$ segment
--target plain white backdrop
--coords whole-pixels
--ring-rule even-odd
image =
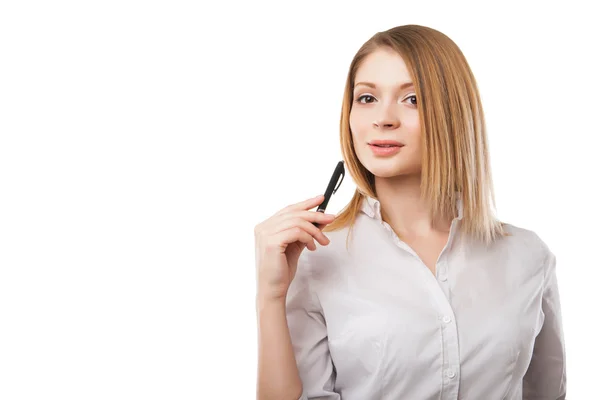
[[[423,24],[444,32],[461,47],[478,81],[486,116],[499,218],[537,232],[556,254],[567,350],[569,399],[588,399],[597,393],[599,256],[598,174],[600,170],[598,113],[600,86],[596,39],[600,34],[595,15],[587,2],[508,2],[492,5],[480,2],[261,2],[121,1],[2,2],[0,6],[0,399],[254,399],[256,375],[256,340],[254,226],[285,206],[323,193],[335,164],[340,160],[339,121],[343,90],[349,63],[361,44],[378,31],[405,24]],[[337,212],[349,201],[356,185],[348,175],[326,211]]]

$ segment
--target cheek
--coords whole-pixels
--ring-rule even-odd
[[[365,118],[361,117],[360,113],[355,112],[351,112],[349,116],[349,124],[351,132],[353,136],[358,138],[362,136],[365,131],[365,121],[364,123]]]
[[[419,138],[421,135],[420,121],[419,120],[418,114],[416,114],[411,118],[406,120],[405,125],[412,138]]]
[[[356,117],[355,113],[351,112],[350,111],[349,118],[349,124],[350,128],[353,133],[356,132]]]

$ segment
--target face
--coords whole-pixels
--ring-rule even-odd
[[[416,93],[413,86],[401,87],[406,83],[412,82],[405,63],[400,55],[390,50],[382,49],[374,52],[364,59],[356,74],[353,92],[353,100],[349,121],[354,144],[354,149],[362,165],[377,177],[386,178],[402,175],[421,174],[421,134]],[[368,143],[377,140],[389,140],[399,142],[405,146],[387,149],[374,147]]]

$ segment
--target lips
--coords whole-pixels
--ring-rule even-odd
[[[370,142],[369,141],[369,145],[379,147],[400,147],[404,146],[404,144],[397,141],[391,140],[374,140]]]
[[[404,146],[400,145],[392,145],[388,146],[378,145],[369,145],[370,149],[376,157],[386,157],[391,156],[400,152],[402,147]]]

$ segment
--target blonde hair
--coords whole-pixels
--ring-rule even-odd
[[[376,34],[363,44],[351,61],[345,86],[340,123],[340,136],[341,148],[346,170],[357,184],[357,188],[351,200],[337,216],[335,220],[322,230],[328,232],[350,227],[346,245],[366,194],[377,199],[373,175],[360,162],[355,153],[349,122],[350,111],[353,103],[353,88],[357,71],[366,57],[378,49],[387,49],[397,52],[405,62],[413,81],[417,99],[422,141],[421,197],[428,201],[432,219],[448,218],[454,215],[458,203],[457,193],[461,194],[463,206],[462,232],[488,245],[500,237],[510,235],[502,228],[505,224],[494,216],[495,201],[483,108],[475,78],[461,50],[450,38],[435,29],[418,25],[403,25]]]

